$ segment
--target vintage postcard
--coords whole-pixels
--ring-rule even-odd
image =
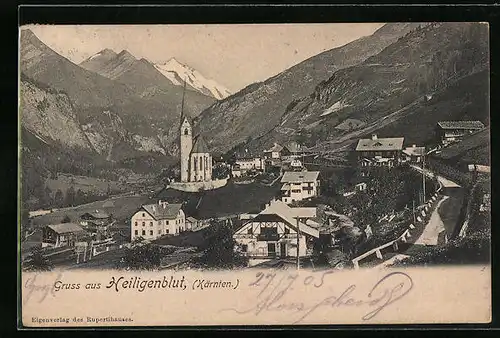
[[[440,22],[382,23],[203,25],[27,25],[19,28],[19,321],[22,328],[128,326],[487,323],[491,321],[490,217],[489,24],[477,22],[444,23]]]

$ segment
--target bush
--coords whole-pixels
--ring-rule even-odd
[[[23,270],[28,271],[48,271],[52,270],[53,266],[51,262],[48,258],[44,256],[40,247],[34,247],[26,259],[23,263]]]

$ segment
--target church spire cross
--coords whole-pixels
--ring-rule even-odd
[[[183,92],[182,96],[181,111],[181,118],[180,122],[182,126],[182,124],[184,120],[184,103],[185,99],[186,85],[186,80],[184,77]]]

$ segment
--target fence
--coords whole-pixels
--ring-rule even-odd
[[[415,225],[412,223],[410,223],[408,228],[399,236],[395,239],[368,251],[357,257],[351,260],[355,269],[359,269],[359,262],[362,260],[375,254],[378,259],[383,259],[382,250],[392,246],[393,250],[397,252],[400,243],[406,243],[411,236],[411,230],[415,229]],[[423,208],[420,213],[416,218],[416,222],[423,225],[426,221],[425,217],[431,215],[432,209],[432,204],[437,201],[438,194],[442,188],[440,183],[438,188],[432,196],[423,206]]]

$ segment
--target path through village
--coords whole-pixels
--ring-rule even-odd
[[[378,269],[384,269],[390,266],[396,262],[408,257],[411,255],[411,249],[421,245],[430,246],[434,246],[438,245],[438,240],[441,234],[445,229],[444,223],[438,210],[443,202],[447,200],[450,196],[446,195],[447,188],[460,188],[460,185],[450,180],[438,175],[436,175],[432,172],[424,168],[425,172],[425,175],[429,177],[435,177],[438,181],[440,185],[439,190],[445,193],[432,212],[431,216],[419,238],[414,242],[411,248],[404,253],[402,253],[395,255],[375,266]],[[412,165],[413,168],[422,174],[422,168]]]

